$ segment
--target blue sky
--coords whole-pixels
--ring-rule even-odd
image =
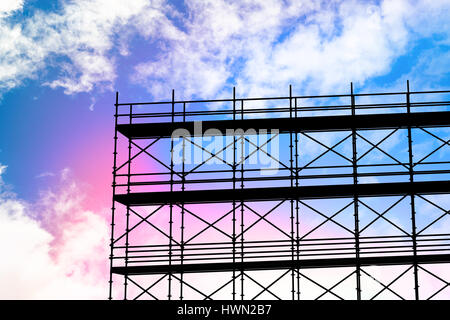
[[[433,89],[450,89],[450,1],[440,0],[359,1],[355,0],[309,1],[248,0],[244,1],[89,0],[77,1],[2,0],[0,4],[0,169],[0,214],[5,224],[14,228],[23,223],[31,229],[29,241],[39,247],[39,261],[47,260],[58,275],[54,288],[64,285],[75,287],[74,296],[90,288],[93,297],[102,296],[95,288],[98,281],[82,275],[79,265],[89,265],[90,270],[103,270],[102,261],[81,253],[70,258],[74,267],[63,261],[61,251],[77,241],[55,227],[49,214],[57,215],[69,228],[78,228],[85,231],[101,252],[101,242],[106,238],[112,165],[113,107],[115,91],[119,91],[121,101],[168,100],[173,88],[179,99],[231,97],[231,87],[236,86],[238,96],[275,96],[288,92],[288,86],[292,83],[295,95],[348,93],[351,81],[357,92],[391,91],[404,90],[408,78],[413,91]],[[29,297],[53,297],[53,287],[46,288],[43,294],[31,283]],[[19,281],[7,293],[0,289],[0,297],[24,295]],[[17,266],[0,267],[0,280]],[[80,221],[73,221],[65,214],[74,210],[80,213]],[[75,268],[69,272],[83,285],[73,284],[67,277],[67,268]],[[98,236],[91,235],[87,226],[98,228]],[[23,243],[23,255],[34,246]],[[62,209],[55,208],[55,203],[61,203]]]

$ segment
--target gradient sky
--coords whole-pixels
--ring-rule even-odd
[[[404,90],[409,78],[412,91],[450,89],[450,0],[355,1],[350,0],[308,1],[247,0],[243,1],[87,0],[72,1],[0,0],[0,248],[12,257],[0,265],[0,289],[0,298],[105,298],[106,251],[104,243],[108,237],[108,218],[110,205],[115,91],[119,91],[121,101],[169,100],[173,88],[178,99],[230,97],[234,85],[239,97],[288,95],[288,84],[293,84],[294,95],[348,93],[352,81],[356,92],[376,92]]]

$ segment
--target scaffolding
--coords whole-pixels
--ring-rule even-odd
[[[294,96],[290,85],[288,96],[265,98],[238,98],[234,87],[231,99],[176,101],[174,90],[170,101],[156,102],[120,103],[116,92],[109,298],[140,299],[225,299],[240,300],[263,299],[445,299],[450,297],[450,214],[449,209],[450,177],[450,130],[449,91],[410,91],[409,81],[405,92],[375,93],[354,93],[352,83],[349,94],[306,96]]]

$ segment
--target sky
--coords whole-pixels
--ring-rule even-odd
[[[111,194],[115,91],[119,92],[119,101],[147,101],[170,100],[173,88],[177,99],[201,99],[230,98],[235,85],[237,97],[276,96],[288,94],[288,86],[292,83],[294,95],[348,93],[352,81],[356,92],[379,92],[404,90],[409,79],[412,91],[450,89],[450,0],[424,0],[368,1],[356,0],[246,1],[84,0],[75,1],[1,0],[0,8],[0,248],[6,258],[0,265],[0,298],[85,298],[102,299],[106,297],[107,251]]]

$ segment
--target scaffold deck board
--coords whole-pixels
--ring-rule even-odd
[[[335,198],[343,198],[357,196],[364,197],[374,196],[372,197],[403,195],[406,194],[446,194],[450,193],[450,181],[427,181],[425,182],[409,182],[391,183],[332,185],[289,187],[234,189],[201,190],[183,191],[151,192],[120,194],[115,194],[114,200],[125,205],[135,206],[144,205],[158,205],[172,203],[214,203],[229,202],[234,200],[255,201],[266,201],[286,199],[312,199]]]
[[[201,124],[203,132],[209,129],[217,129],[226,134],[226,129],[233,130],[240,129],[244,130],[253,129],[257,130],[264,129],[277,129],[281,132],[325,132],[349,130],[353,128],[360,130],[369,129],[386,129],[423,126],[427,127],[446,126],[450,125],[450,111],[442,112],[426,112],[410,113],[374,114],[358,115],[314,116],[291,118],[258,118],[239,120],[225,120],[203,121]],[[195,133],[194,128],[195,122],[191,121],[189,122],[138,123],[134,124],[121,124],[117,125],[118,131],[128,138],[170,137],[176,129],[187,129],[193,137]]]
[[[375,266],[398,265],[412,264],[415,260],[414,256],[384,256],[380,257],[362,257],[358,259],[354,258],[307,259],[307,260],[257,261],[242,262],[208,263],[176,265],[153,265],[141,266],[113,267],[113,273],[125,275],[139,275],[173,273],[216,272],[224,272],[236,270],[245,270],[249,271],[286,269],[295,268],[309,269],[316,268],[354,267],[357,263],[361,266]],[[416,258],[418,264],[439,263],[450,263],[450,254],[436,254],[434,255],[418,255]]]

